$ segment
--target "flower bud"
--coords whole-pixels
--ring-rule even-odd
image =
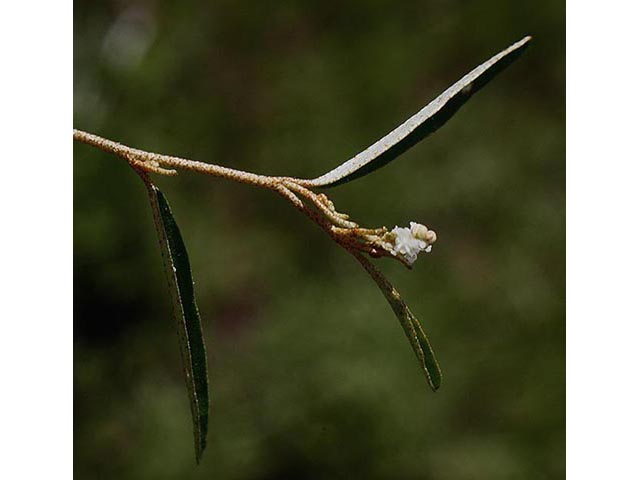
[[[429,229],[424,225],[414,222],[410,222],[410,228],[412,236],[429,244],[435,243],[437,236],[435,232]]]

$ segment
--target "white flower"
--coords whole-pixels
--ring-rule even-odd
[[[412,265],[417,259],[418,254],[423,251],[429,253],[432,248],[431,244],[435,242],[436,238],[436,234],[425,226],[414,222],[410,222],[410,228],[396,226],[392,231],[386,234],[383,238],[387,250],[394,255],[400,255],[408,264]]]

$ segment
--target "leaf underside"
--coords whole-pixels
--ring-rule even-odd
[[[358,154],[339,166],[325,174],[310,181],[310,185],[316,187],[331,187],[345,183],[365,175],[385,165],[438,129],[446,123],[468,99],[485,85],[496,75],[514,61],[524,50],[531,38],[527,36],[480,65],[463,77],[425,107],[391,132]]]
[[[147,179],[143,178],[147,188],[152,209],[172,301],[173,312],[177,325],[186,382],[191,408],[195,448],[196,462],[199,463],[206,445],[209,409],[209,392],[206,353],[201,323],[194,293],[194,287],[188,255],[180,231],[165,197],[161,191]]]
[[[442,375],[440,367],[436,359],[435,354],[423,329],[420,323],[400,296],[397,290],[371,262],[359,253],[355,252],[354,255],[373,279],[387,300],[400,323],[403,329],[405,334],[411,345],[429,385],[434,392],[440,387],[442,379]]]

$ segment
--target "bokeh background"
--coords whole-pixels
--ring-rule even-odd
[[[564,119],[565,80],[564,3],[560,1],[265,1],[168,2],[148,1],[76,1],[74,16],[74,126],[138,147],[262,173],[311,177],[324,173],[381,137],[473,67],[527,34],[535,36],[527,52],[466,104],[444,128],[381,170],[329,192],[337,206],[365,226],[392,226],[419,220],[438,231],[438,244],[409,271],[389,260],[377,261],[423,323],[444,370],[444,386],[434,395],[428,388],[401,328],[379,291],[357,263],[289,205],[270,192],[189,173],[156,180],[171,203],[190,252],[208,350],[212,400],[209,442],[202,465],[195,467],[189,409],[176,334],[151,214],[142,183],[123,161],[81,144],[74,147],[74,351],[75,471],[78,478],[156,479],[189,478],[253,479],[332,478],[403,479],[548,479],[564,477],[565,347]]]

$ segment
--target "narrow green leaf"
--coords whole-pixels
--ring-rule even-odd
[[[344,163],[325,174],[310,181],[312,186],[319,187],[330,187],[345,183],[365,175],[385,165],[397,157],[445,124],[469,98],[486,84],[497,74],[514,61],[524,50],[531,38],[527,36],[496,55],[470,72],[446,90],[432,102],[384,137]]]
[[[367,259],[359,253],[353,252],[354,255],[363,266],[376,283],[387,300],[398,319],[413,349],[429,385],[434,392],[441,386],[442,374],[434,352],[425,333],[424,332],[420,323],[402,299],[399,293],[380,271]]]
[[[200,318],[194,294],[193,282],[187,250],[166,198],[159,189],[143,176],[148,192],[158,236],[173,305],[173,313],[177,323],[184,370],[191,408],[195,447],[196,462],[199,463],[205,448],[208,428],[209,394],[206,352]]]

